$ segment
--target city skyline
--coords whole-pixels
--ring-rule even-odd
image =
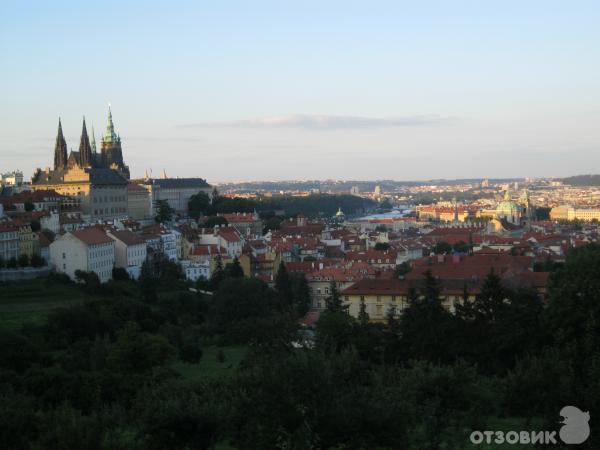
[[[199,176],[213,182],[306,179],[380,179],[413,180],[469,178],[557,177],[589,173],[600,163],[600,105],[600,83],[593,75],[598,72],[598,6],[592,2],[563,5],[557,2],[505,2],[491,5],[429,3],[425,5],[384,2],[367,5],[336,2],[281,6],[274,2],[222,6],[182,2],[166,5],[134,2],[79,6],[74,2],[61,1],[35,7],[7,3],[0,7],[0,52],[9,69],[0,73],[0,82],[10,88],[1,92],[0,139],[3,171],[21,169],[28,179],[36,167],[50,166],[59,116],[69,149],[77,149],[83,115],[98,139],[104,131],[107,105],[110,101],[133,177],[141,177],[150,168],[156,177],[164,170],[171,176]]]

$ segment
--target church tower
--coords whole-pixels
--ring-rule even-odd
[[[125,165],[123,160],[120,136],[115,132],[111,110],[109,105],[108,118],[108,122],[105,134],[103,135],[101,143],[101,150],[103,165],[104,167],[113,169],[118,171],[129,180],[129,168]]]
[[[59,119],[58,132],[55,145],[54,160],[54,170],[66,169],[67,164],[67,160],[68,156],[67,151],[67,145],[63,135],[62,127],[60,117]]]
[[[93,167],[93,161],[92,150],[89,138],[87,132],[86,127],[85,116],[83,120],[83,125],[80,143],[79,150],[80,165],[82,168]]]

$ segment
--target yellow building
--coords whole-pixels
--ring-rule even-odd
[[[358,319],[363,302],[371,322],[385,322],[393,309],[397,317],[407,307],[410,290],[410,283],[406,280],[400,280],[395,278],[387,279],[375,279],[365,278],[342,291],[342,297],[348,308],[348,313]],[[455,289],[442,288],[440,299],[442,306],[451,312],[455,312],[455,305],[463,300],[464,295],[460,287]],[[468,301],[474,301],[477,290],[468,293]]]
[[[33,232],[29,223],[25,221],[19,220],[13,220],[13,222],[18,229],[17,233],[18,235],[18,255],[26,255],[29,259],[35,254],[39,254],[39,243],[37,234]]]

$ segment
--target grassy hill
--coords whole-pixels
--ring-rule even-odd
[[[600,186],[600,175],[595,175],[589,174],[591,175],[580,175],[564,178],[561,181],[566,184],[573,186]]]
[[[0,284],[0,328],[15,330],[26,324],[42,324],[46,319],[46,315],[54,309],[74,305],[80,303],[85,299],[84,294],[75,284],[64,284],[43,278],[24,282],[9,282]]]

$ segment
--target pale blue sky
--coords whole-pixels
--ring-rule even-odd
[[[600,2],[594,1],[296,1],[101,1],[1,1],[0,11],[0,171],[22,168],[28,177],[35,166],[51,165],[58,115],[62,118],[68,145],[77,150],[83,114],[99,136],[105,127],[106,105],[111,101],[117,131],[122,135],[124,155],[135,177],[151,168],[156,176],[164,168],[170,176],[203,176],[212,181],[251,179],[380,178],[408,179],[473,177],[556,176],[600,171]]]

